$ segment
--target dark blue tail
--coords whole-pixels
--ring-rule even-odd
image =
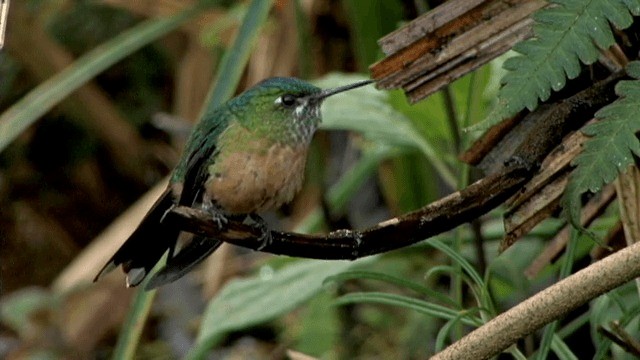
[[[127,274],[127,286],[137,286],[145,279],[164,254],[169,250],[169,256],[166,266],[155,274],[145,288],[150,289],[175,281],[186,274],[218,248],[221,242],[216,240],[193,235],[189,243],[182,247],[178,253],[174,254],[180,231],[161,222],[164,215],[174,204],[171,190],[167,189],[152,207],[135,230],[93,280],[96,281],[107,273],[120,265]]]

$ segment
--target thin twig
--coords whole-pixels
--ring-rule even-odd
[[[609,324],[616,335],[621,339],[624,344],[624,350],[637,357],[640,357],[640,343],[628,333],[620,323],[619,321],[613,321]]]
[[[602,326],[598,326],[597,329],[598,333],[605,337],[622,348],[626,350],[627,348],[627,344],[626,344],[615,334],[609,330]]]

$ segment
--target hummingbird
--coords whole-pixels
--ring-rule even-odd
[[[257,213],[276,208],[290,201],[302,186],[307,153],[311,140],[321,121],[321,105],[327,97],[372,83],[368,80],[324,90],[297,78],[275,77],[264,80],[218,107],[204,114],[189,136],[182,155],[170,178],[169,185],[138,226],[97,275],[94,282],[120,265],[125,273],[127,287],[137,286],[145,279],[167,251],[167,263],[147,282],[146,289],[151,289],[175,281],[187,273],[217,249],[222,242],[213,238],[185,233],[162,222],[164,215],[176,206],[186,206],[206,210],[221,227],[230,219],[248,220],[263,229],[265,245],[270,240],[266,225]]]

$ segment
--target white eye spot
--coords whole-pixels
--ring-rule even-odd
[[[275,99],[274,103],[275,105],[279,105],[282,104],[282,99],[283,98],[279,97]]]

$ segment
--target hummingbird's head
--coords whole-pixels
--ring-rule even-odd
[[[275,77],[264,80],[245,92],[241,97],[247,102],[243,108],[257,111],[251,127],[276,140],[297,143],[308,143],[311,139],[321,120],[321,114],[320,110],[323,100],[334,94],[371,83],[371,81],[364,81],[333,89],[323,90],[307,82],[296,78]]]

